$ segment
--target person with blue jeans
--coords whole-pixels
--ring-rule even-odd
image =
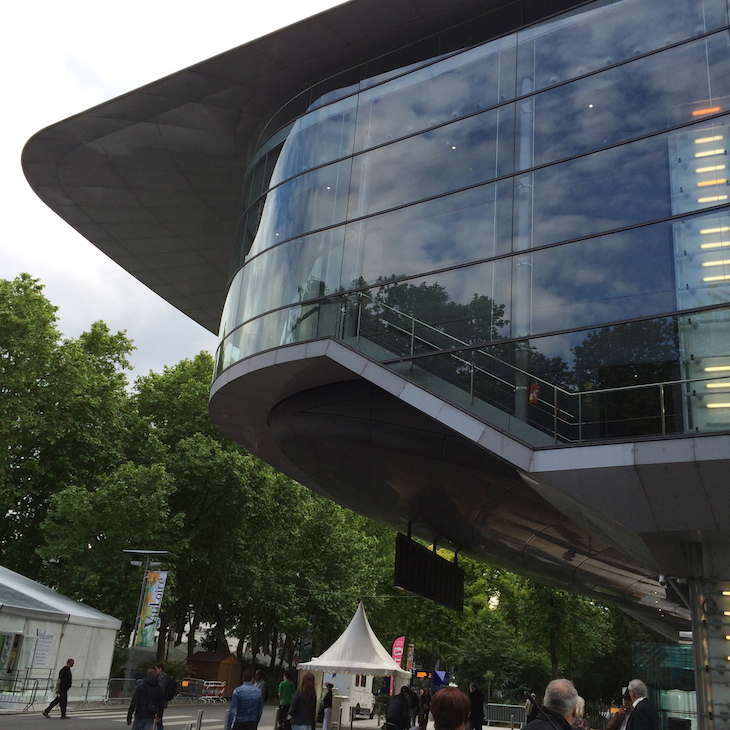
[[[256,730],[263,711],[263,697],[261,691],[252,682],[254,675],[254,669],[248,668],[243,673],[243,683],[233,691],[231,705],[228,712],[226,724],[226,730]]]

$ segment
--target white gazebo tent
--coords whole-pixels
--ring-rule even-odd
[[[309,661],[298,665],[298,670],[313,671],[317,679],[316,686],[320,692],[324,673],[353,675],[388,676],[395,678],[396,691],[410,680],[411,673],[398,665],[375,635],[368,621],[363,604],[361,601],[357,610],[349,625],[341,635],[325,652]],[[341,698],[343,711],[354,706],[354,697],[349,699]]]

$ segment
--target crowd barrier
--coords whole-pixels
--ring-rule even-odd
[[[36,701],[38,693],[38,680],[26,678],[5,678],[0,681],[0,708],[5,709],[14,709],[24,711],[32,709]]]
[[[513,728],[516,727],[522,727],[526,722],[526,711],[524,705],[513,705],[497,704],[487,703],[486,708],[485,721],[488,726],[495,724],[502,725],[508,725]]]
[[[187,677],[182,679],[180,683],[180,695],[191,699],[205,702],[224,701],[225,697],[226,682],[222,681],[195,679]]]

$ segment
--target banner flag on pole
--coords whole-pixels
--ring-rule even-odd
[[[400,636],[393,643],[391,654],[394,661],[400,666],[401,666],[405,641],[405,636]],[[390,677],[390,694],[393,695],[395,684],[395,677]]]
[[[153,647],[155,643],[155,635],[168,571],[147,571],[146,583],[142,609],[140,616],[136,645],[142,647]]]

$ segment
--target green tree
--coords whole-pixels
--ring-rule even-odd
[[[95,323],[77,339],[62,340],[56,324],[56,308],[44,297],[42,285],[26,273],[13,280],[0,280],[0,437],[5,447],[0,465],[0,561],[9,568],[20,569],[29,577],[40,578],[42,568],[36,552],[42,540],[40,526],[46,515],[50,497],[67,486],[91,484],[100,475],[122,463],[127,425],[125,370],[129,368],[127,357],[134,347],[123,332],[112,334],[102,322]]]
[[[122,632],[130,633],[134,626],[141,575],[140,569],[131,565],[123,550],[143,548],[160,543],[165,544],[180,527],[180,517],[170,514],[169,499],[173,489],[173,479],[160,464],[149,467],[125,464],[101,478],[94,489],[71,485],[51,496],[48,514],[41,527],[46,543],[38,549],[39,556],[47,560],[47,580],[61,588],[65,594],[121,619],[123,623]]]

